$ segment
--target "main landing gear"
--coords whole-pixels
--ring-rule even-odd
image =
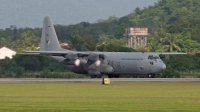
[[[110,74],[109,73],[108,78],[119,78],[120,75],[118,74]],[[102,75],[90,75],[91,78],[102,78]]]
[[[154,78],[155,76],[155,74],[149,73],[151,74],[147,74],[146,77],[147,78]]]
[[[102,78],[102,75],[90,75],[91,78]]]
[[[108,77],[111,78],[119,78],[120,75],[118,74],[109,74]]]

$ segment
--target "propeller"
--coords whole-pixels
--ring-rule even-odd
[[[100,60],[97,60],[94,62],[97,67],[100,66],[101,62]]]
[[[63,57],[67,58],[65,59],[72,60],[74,63],[74,65],[79,66],[81,65],[79,64],[83,64],[88,62],[84,59],[80,57],[82,57],[84,56],[78,53],[69,53]]]
[[[90,62],[93,62],[97,67],[101,65],[101,60],[100,59],[104,60],[105,59],[105,55],[103,54],[91,53],[88,58],[89,63]]]
[[[80,66],[80,64],[84,64],[88,63],[89,64],[93,64],[97,67],[99,67],[101,64],[103,59],[103,63],[105,60],[105,56],[104,54],[90,53],[88,57],[88,58],[87,62],[85,58],[84,59],[85,55],[80,53],[70,52],[72,53],[67,53],[69,54],[62,56],[73,63],[71,64],[77,65],[75,66]]]
[[[79,66],[81,61],[79,60],[81,59],[76,59],[74,62],[75,65],[78,66]]]

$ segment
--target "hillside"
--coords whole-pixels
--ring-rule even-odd
[[[186,52],[192,55],[178,56],[174,56],[170,57],[170,60],[164,60],[168,66],[167,70],[166,70],[157,76],[158,77],[173,77],[173,74],[178,74],[181,72],[187,72],[194,71],[199,72],[200,55],[196,54],[196,51],[200,49],[200,23],[199,19],[200,15],[200,0],[160,0],[155,4],[143,9],[137,8],[131,13],[123,17],[119,18],[114,16],[110,16],[110,18],[105,20],[103,19],[95,23],[83,22],[73,25],[54,25],[60,42],[66,42],[70,44],[71,50],[79,50],[86,51],[97,50],[101,51],[130,52],[140,51],[147,52]],[[13,26],[4,30],[0,30],[0,44],[8,47],[18,51],[19,52],[23,50],[35,50],[39,45],[41,30],[40,28],[18,28]],[[130,48],[126,48],[126,41],[123,36],[125,28],[130,26],[145,26],[149,28],[150,36],[148,39],[148,43],[147,47],[139,48],[135,50]],[[29,63],[25,61],[20,67],[25,68],[29,71],[34,71],[34,68],[26,68],[26,64]],[[52,64],[48,64],[48,61],[42,64],[45,65],[50,65],[46,68],[51,68],[54,66]],[[26,58],[23,60],[29,60],[32,58]],[[18,56],[15,61],[21,58]],[[40,62],[38,58],[34,60]]]
[[[145,26],[149,28],[150,33],[156,29],[159,28],[163,27],[167,28],[174,24],[175,22],[182,21],[190,21],[194,19],[199,19],[200,15],[200,1],[198,0],[175,0],[177,1],[171,0],[159,0],[159,2],[154,5],[144,9],[137,8],[131,13],[121,18],[117,18],[113,16],[106,20],[102,20],[97,23],[91,24],[92,23],[83,22],[75,25],[65,26],[57,25],[56,28],[58,31],[62,29],[62,32],[59,33],[59,38],[62,39],[70,38],[71,35],[78,34],[81,36],[88,34],[92,35],[96,38],[103,34],[111,35],[115,35],[115,37],[119,38],[123,37],[124,29],[129,26]],[[193,24],[197,25],[200,23],[194,23]],[[187,27],[187,25],[185,26],[181,26],[183,27]]]
[[[143,9],[137,8],[131,13],[124,17],[118,18],[114,16],[110,16],[109,19],[102,19],[95,23],[83,22],[73,25],[55,25],[56,32],[60,41],[66,41],[70,42],[74,35],[79,35],[81,38],[89,36],[90,38],[94,38],[94,40],[97,44],[99,37],[106,35],[110,35],[116,38],[123,38],[124,30],[126,27],[133,26],[145,26],[149,28],[149,31],[152,36],[154,35],[156,30],[159,30],[159,28],[163,28],[162,30],[166,33],[178,33],[182,36],[186,34],[191,36],[188,37],[191,41],[191,39],[200,43],[200,37],[199,39],[200,31],[199,33],[200,24],[199,20],[200,14],[200,1],[198,0],[160,0],[152,6]],[[10,26],[12,27],[0,31],[0,37],[3,41],[1,43],[4,45],[7,42],[3,42],[7,38],[11,41],[15,40],[20,39],[23,32],[27,31],[31,31],[36,37],[40,37],[41,33],[41,29],[39,28],[31,29],[33,28],[18,28],[14,26]],[[152,39],[148,40],[151,41]],[[5,45],[8,46],[10,45]],[[54,19],[53,20],[54,23]]]

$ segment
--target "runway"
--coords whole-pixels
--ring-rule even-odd
[[[15,83],[32,82],[101,82],[102,80],[102,78],[98,78],[94,79],[88,78],[72,79],[65,79],[49,78],[0,78],[0,83]],[[111,78],[110,81],[113,82],[200,82],[200,78]]]

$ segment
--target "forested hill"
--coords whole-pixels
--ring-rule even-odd
[[[176,21],[180,20],[181,19],[199,19],[200,15],[200,1],[198,0],[159,0],[159,2],[154,5],[144,9],[136,8],[134,13],[130,14],[127,16],[129,20],[137,24],[138,25],[142,25],[147,26],[151,25],[154,27],[152,28],[158,27],[162,27],[165,25],[172,24]]]
[[[105,20],[99,20],[99,22],[94,24],[92,24],[84,22],[74,25],[68,26],[57,25],[56,28],[59,31],[63,31],[59,33],[59,38],[62,39],[70,38],[72,36],[70,35],[78,34],[82,36],[89,34],[96,38],[103,34],[109,35],[113,35],[118,38],[119,38],[123,37],[124,31],[125,28],[129,26],[145,26],[149,28],[151,34],[155,29],[164,27],[168,29],[168,27],[170,32],[181,32],[185,29],[186,29],[199,26],[198,19],[199,21],[200,15],[200,1],[198,0],[160,0],[152,6],[143,9],[137,8],[131,13],[121,18],[112,17],[112,15],[109,19]],[[195,34],[193,35],[197,35],[199,34]]]
[[[186,72],[192,73],[192,71],[199,72],[200,68],[200,55],[196,54],[197,50],[200,50],[200,6],[200,0],[160,0],[152,6],[143,9],[137,8],[131,13],[121,18],[117,18],[113,16],[106,20],[100,20],[96,23],[92,24],[87,22],[83,22],[73,25],[66,26],[64,25],[54,25],[60,42],[66,42],[70,44],[70,50],[77,50],[88,51],[95,50],[102,51],[129,52],[136,51],[130,48],[126,48],[126,40],[123,36],[126,27],[133,26],[144,26],[149,28],[150,36],[146,47],[135,49],[137,51],[150,52],[186,52],[192,55],[172,56],[171,55],[170,60],[164,60],[167,66],[167,70],[166,70],[155,77],[171,77],[175,74]],[[37,50],[38,45],[39,47],[41,32],[41,28],[19,28],[12,26],[4,30],[0,30],[0,46],[6,46],[10,48],[19,52],[23,50]],[[0,59],[0,73],[1,75],[1,70],[8,71],[16,70],[18,66],[19,67],[23,68],[26,71],[40,71],[44,69],[44,68],[49,69],[52,71],[55,71],[56,67],[47,59],[34,58],[34,60],[30,57],[27,56],[25,57],[16,56],[12,61],[15,65],[9,65],[12,64],[9,59],[2,61]],[[38,68],[34,68],[35,62],[44,67],[40,69]],[[8,68],[10,66],[14,67],[13,69],[5,68],[7,64]],[[56,71],[62,71],[62,68]]]
[[[173,33],[174,35],[178,35],[188,39],[188,41],[192,39],[195,44],[194,48],[199,46],[197,45],[200,41],[199,34],[200,36],[200,23],[199,19],[200,15],[200,0],[160,0],[152,6],[143,9],[137,8],[131,13],[121,18],[116,18],[118,17],[112,16],[106,20],[98,20],[98,22],[93,24],[87,22],[83,22],[73,25],[66,26],[64,25],[55,25],[55,27],[59,40],[63,42],[66,41],[72,45],[80,43],[85,43],[85,47],[90,50],[95,50],[95,44],[99,41],[99,37],[110,37],[119,39],[122,38],[126,27],[133,26],[144,26],[148,27],[150,32],[151,36],[155,37],[157,31],[162,30],[158,32],[169,33]],[[18,48],[23,49],[26,47],[39,46],[38,44],[41,34],[41,28],[30,29],[32,28],[19,28],[12,26],[4,30],[0,30],[0,40],[1,38],[0,45],[7,46],[15,50]],[[178,44],[183,50],[185,46],[183,42]],[[76,42],[78,38],[82,38],[81,42]],[[151,42],[152,38],[150,38],[148,43],[152,44]],[[150,48],[147,49],[150,51],[156,51]],[[165,37],[160,36],[159,38],[163,38]],[[23,42],[25,39],[26,43]],[[86,42],[82,41],[86,40]],[[189,50],[185,50],[186,52]],[[30,40],[33,39],[33,41]],[[166,43],[168,42],[163,42]],[[160,49],[163,50],[165,49]]]

